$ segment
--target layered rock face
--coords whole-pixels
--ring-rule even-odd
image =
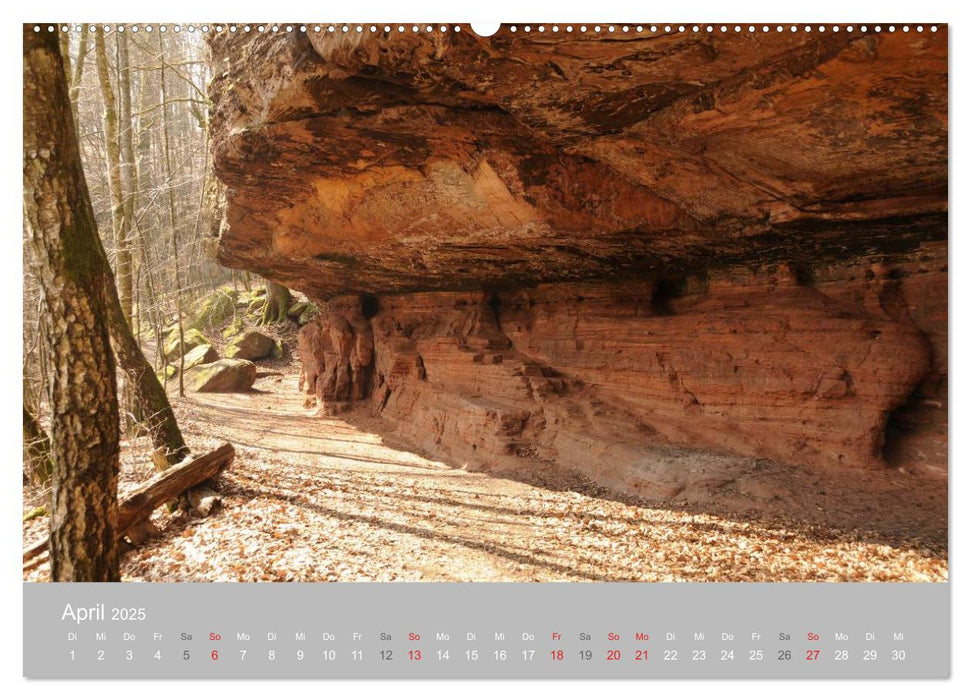
[[[509,31],[482,39],[465,27],[459,32],[259,35],[223,34],[213,37],[212,130],[216,170],[226,187],[227,209],[218,258],[305,292],[321,304],[321,314],[299,337],[306,386],[328,411],[359,407],[386,418],[402,438],[456,461],[538,460],[582,471],[611,486],[648,495],[672,495],[685,486],[671,450],[694,450],[810,466],[880,467],[889,447],[939,471],[946,466],[947,31],[934,33],[542,34]]]
[[[327,311],[301,333],[299,352],[305,366],[304,385],[328,410],[341,411],[364,399],[370,411],[393,421],[398,435],[430,452],[467,464],[534,458],[583,471],[616,488],[654,496],[672,497],[683,486],[685,474],[671,474],[663,446],[678,446],[813,466],[884,467],[884,432],[891,412],[901,406],[938,412],[941,386],[938,351],[907,313],[927,302],[923,289],[941,284],[940,256],[930,250],[924,262],[877,273],[872,266],[820,286],[803,284],[789,269],[727,271],[717,276],[683,278],[661,284],[640,282],[556,284],[506,291],[339,297],[330,301]],[[913,289],[894,278],[905,270]],[[929,443],[944,437],[931,427]]]

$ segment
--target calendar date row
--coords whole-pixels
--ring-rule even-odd
[[[325,662],[378,660],[384,662],[406,661],[411,663],[427,661],[447,662],[455,660],[476,662],[488,659],[496,662],[517,661],[528,662],[543,660],[555,663],[572,659],[581,662],[602,661],[612,663],[628,661],[642,663],[657,660],[665,663],[718,661],[723,662],[743,661],[754,662],[776,661],[781,662],[799,661],[816,662],[828,657],[835,662],[859,661],[872,662],[884,659],[894,662],[907,661],[907,649],[900,648],[883,650],[875,648],[857,649],[840,648],[828,650],[816,649],[795,650],[789,649],[682,648],[652,649],[577,649],[572,651],[561,649],[536,650],[531,648],[514,650],[503,648],[489,649],[469,648],[456,650],[449,648],[428,649],[418,648],[398,650],[390,648],[373,650],[357,649],[247,649],[243,648],[169,651],[160,649],[137,650],[131,648],[113,652],[103,649],[86,650],[70,649],[68,653],[71,660],[92,659],[99,662],[119,659],[130,662],[143,654],[156,661],[178,660],[185,662],[199,660],[217,662],[232,659],[241,662],[274,662],[288,658],[299,662],[316,660]]]

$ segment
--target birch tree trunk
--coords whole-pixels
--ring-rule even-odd
[[[51,365],[50,407],[53,472],[50,548],[53,581],[118,581],[119,575],[116,528],[119,432],[114,366],[106,320],[106,290],[114,282],[99,260],[100,240],[83,173],[69,94],[56,33],[35,32],[32,25],[23,25],[23,149],[23,203],[29,246],[43,295],[45,330]]]

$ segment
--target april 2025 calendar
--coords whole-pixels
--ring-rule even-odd
[[[24,675],[30,678],[942,678],[950,675],[948,535],[948,24],[927,22],[875,23],[653,22],[467,24],[394,22],[34,23],[23,24],[23,458]]]
[[[702,584],[645,586],[640,584],[294,584],[281,600],[274,586],[227,584],[166,584],[157,586],[26,586],[25,603],[34,623],[25,633],[25,674],[35,678],[288,678],[940,678],[949,675],[948,637],[937,632],[948,619],[948,585],[860,584],[844,592],[839,584]]]

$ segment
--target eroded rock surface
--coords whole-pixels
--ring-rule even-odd
[[[505,292],[444,292],[373,298],[354,296],[332,299],[323,314],[301,331],[299,353],[304,365],[304,387],[333,412],[363,399],[368,411],[392,421],[397,434],[413,445],[467,464],[532,458],[572,467],[616,488],[653,497],[678,495],[687,485],[669,446],[822,467],[885,467],[885,426],[896,408],[937,413],[922,436],[929,444],[946,443],[937,408],[944,387],[932,379],[940,369],[940,351],[911,319],[900,315],[926,301],[920,291],[934,279],[941,283],[940,259],[928,252],[929,262],[906,271],[910,286],[861,266],[861,278],[826,284],[829,293],[799,282],[788,268],[682,279],[664,284],[626,282],[547,285]],[[724,481],[745,464],[727,460],[713,468],[712,478]],[[939,456],[924,461],[940,469]],[[886,306],[892,296],[901,306]]]
[[[213,39],[212,128],[216,171],[227,186],[227,224],[218,252],[223,263],[251,268],[319,298],[342,292],[380,293],[587,278],[626,273],[640,276],[734,261],[814,260],[945,236],[947,197],[947,31],[882,33],[596,34],[511,33],[507,28],[485,40],[465,29],[457,33],[268,34],[222,32]]]
[[[217,172],[227,188],[227,211],[218,251],[223,264],[250,269],[308,294],[322,312],[300,332],[305,387],[329,412],[365,406],[411,442],[460,461],[541,459],[579,469],[612,486],[649,495],[675,495],[689,483],[670,449],[822,467],[880,467],[902,455],[934,471],[946,467],[947,31],[916,33],[513,34],[507,26],[491,39],[460,33],[213,35],[212,136]],[[733,477],[726,467],[712,470],[714,480]]]

